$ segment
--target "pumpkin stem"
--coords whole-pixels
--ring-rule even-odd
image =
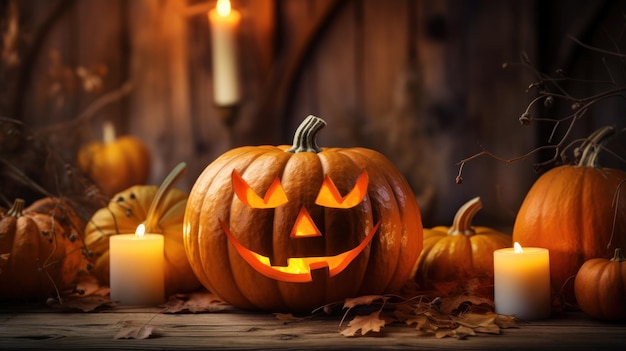
[[[323,150],[317,145],[316,137],[319,132],[326,124],[324,120],[313,115],[309,115],[298,127],[295,133],[292,147],[286,151],[293,153],[304,152],[309,152],[318,153]]]
[[[147,233],[158,226],[158,221],[162,215],[156,211],[160,210],[161,204],[165,198],[165,196],[171,188],[186,172],[186,163],[181,162],[170,172],[158,189],[156,194],[151,203],[144,222],[145,228],[145,232]]]
[[[599,166],[597,158],[602,145],[606,144],[611,138],[615,133],[615,128],[611,126],[604,126],[593,132],[581,146],[582,151],[582,155],[577,164],[577,166],[595,167]]]
[[[482,204],[479,197],[475,197],[467,202],[462,206],[458,210],[454,218],[453,223],[448,232],[449,235],[458,235],[460,234],[470,236],[475,234],[475,231],[472,227],[471,223],[473,218],[478,211],[482,208]]]
[[[14,202],[11,207],[7,212],[6,214],[13,217],[18,218],[22,216],[22,212],[25,206],[25,202],[22,198],[18,198],[14,200]]]
[[[626,257],[624,255],[621,248],[616,248],[615,250],[614,257],[610,259],[610,261],[615,262],[621,262],[626,261]]]
[[[116,138],[116,133],[115,128],[112,122],[110,121],[105,121],[103,124],[103,142],[104,144],[108,144],[114,142]]]

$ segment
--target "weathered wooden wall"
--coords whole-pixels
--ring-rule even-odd
[[[427,1],[421,0],[368,1],[364,0],[232,0],[233,6],[242,13],[239,47],[244,96],[231,137],[212,101],[211,42],[206,13],[216,2],[189,0],[122,0],[4,1],[2,17],[7,18],[12,4],[17,4],[20,34],[15,41],[22,62],[12,66],[3,55],[0,116],[21,120],[32,129],[46,131],[70,163],[79,144],[99,137],[99,128],[105,119],[113,120],[121,133],[131,133],[143,139],[154,156],[150,183],[159,184],[171,168],[185,160],[189,171],[179,187],[188,191],[204,167],[224,151],[240,144],[288,144],[297,125],[309,113],[327,119],[328,125],[319,137],[324,146],[362,146],[377,149],[389,157],[403,171],[418,197],[426,226],[449,223],[459,205],[477,195],[482,197],[484,207],[476,222],[506,228],[512,225],[517,208],[536,176],[532,167],[535,157],[510,164],[483,157],[464,165],[462,186],[455,184],[459,161],[485,148],[505,158],[519,157],[545,141],[547,126],[522,127],[517,119],[533,96],[524,92],[533,79],[529,71],[512,65],[503,70],[503,62],[519,63],[522,51],[541,69],[567,64],[590,76],[602,74],[602,64],[591,65],[581,48],[554,50],[572,34],[606,45],[605,24],[625,24],[614,15],[621,6],[620,1],[601,1],[592,6],[586,1],[464,0]],[[102,75],[99,89],[83,89],[75,68],[86,67],[95,79]],[[581,135],[615,119],[611,116],[581,125]],[[104,100],[112,102],[96,110]],[[609,111],[621,108],[610,104]]]

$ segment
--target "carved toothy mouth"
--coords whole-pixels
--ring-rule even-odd
[[[289,282],[311,282],[313,279],[311,273],[312,270],[328,267],[329,277],[335,276],[343,271],[365,248],[370,243],[380,224],[380,221],[376,224],[361,243],[352,249],[334,256],[287,258],[287,266],[275,266],[271,265],[269,257],[257,253],[248,249],[239,243],[227,226],[221,220],[220,223],[230,242],[235,248],[241,257],[258,272],[272,279]]]

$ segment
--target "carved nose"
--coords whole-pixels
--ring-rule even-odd
[[[311,217],[308,211],[303,207],[300,211],[293,227],[290,234],[290,237],[295,238],[300,238],[311,237],[322,236],[322,234],[317,227]]]

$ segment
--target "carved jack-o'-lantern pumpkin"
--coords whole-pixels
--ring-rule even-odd
[[[422,249],[422,228],[420,211],[411,188],[396,167],[379,152],[362,148],[319,148],[314,137],[326,123],[317,117],[309,116],[296,131],[293,146],[253,146],[234,149],[222,155],[207,167],[197,180],[190,193],[184,218],[184,238],[188,259],[197,277],[209,290],[237,307],[278,311],[305,311],[349,297],[390,292],[400,289],[410,277],[412,266]]]

